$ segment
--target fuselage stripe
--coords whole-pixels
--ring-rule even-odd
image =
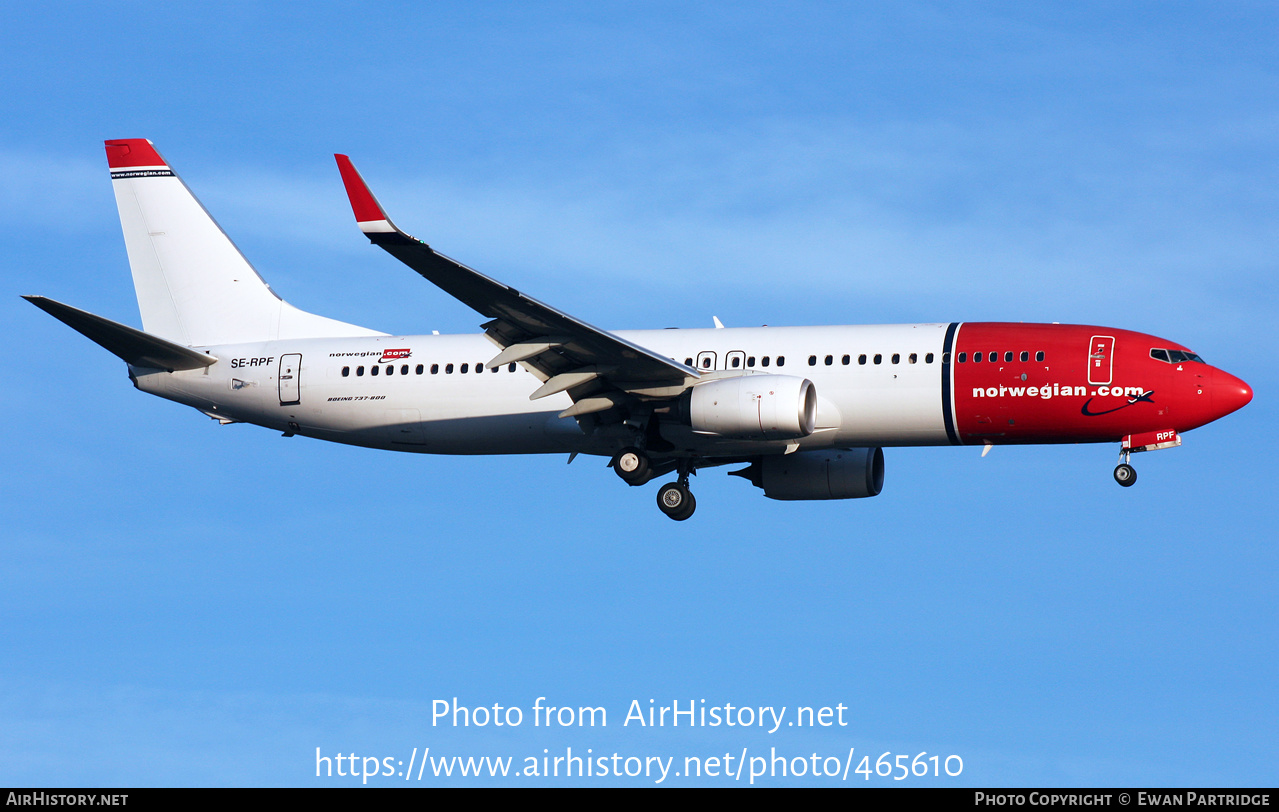
[[[948,439],[953,446],[962,444],[955,427],[954,411],[952,361],[952,353],[955,339],[960,323],[950,323],[945,336],[943,349],[941,371],[941,408]]]

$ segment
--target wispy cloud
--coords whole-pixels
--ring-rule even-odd
[[[705,290],[729,289],[767,296],[779,288],[851,297],[933,297],[992,305],[1042,294],[1068,311],[1093,300],[1102,288],[1121,301],[1157,289],[1211,289],[1224,296],[1271,278],[1279,201],[1279,177],[1245,158],[1272,147],[1279,132],[1279,117],[1267,115],[1167,129],[1136,129],[1117,142],[1095,129],[1065,133],[1050,120],[861,123],[836,118],[746,121],[728,130],[622,139],[583,155],[549,154],[513,173],[470,161],[424,173],[421,155],[406,154],[399,164],[356,158],[372,186],[400,226],[455,257],[548,296],[562,286],[634,284],[675,288],[699,277]],[[337,173],[327,161],[306,174],[285,174],[254,159],[192,182],[194,191],[256,263],[287,295],[291,273],[338,258],[348,265],[370,262],[370,249],[353,225]],[[102,166],[95,161],[0,152],[0,167],[11,179],[0,198],[0,216],[14,228],[49,227],[72,233],[114,217]]]
[[[0,185],[0,229],[26,233],[83,233],[87,228],[115,222],[114,201],[110,190],[105,159],[94,161],[85,156],[70,156],[0,149],[0,172],[5,180]]]
[[[989,297],[1060,281],[1063,291],[1108,285],[1121,295],[1151,284],[1203,285],[1206,273],[1223,267],[1248,278],[1268,271],[1274,227],[1268,213],[1279,211],[1276,178],[1207,164],[1198,154],[1211,142],[1250,141],[1234,129],[1207,128],[1172,139],[1154,134],[1140,149],[1080,141],[1041,124],[1023,124],[1019,129],[892,125],[873,129],[826,121],[822,126],[762,125],[752,131],[622,147],[574,162],[561,155],[516,177],[468,176],[463,166],[442,177],[419,174],[414,156],[405,156],[406,173],[384,164],[364,166],[367,177],[395,219],[407,230],[471,264],[556,284],[602,275],[671,283],[700,273],[764,292],[786,282],[854,294],[918,293]],[[296,240],[354,254],[365,247],[353,227],[335,179],[271,177],[246,169],[209,192],[244,229],[266,238]],[[1266,122],[1252,122],[1258,139],[1270,135]]]

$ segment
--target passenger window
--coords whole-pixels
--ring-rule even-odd
[[[858,365],[865,365],[867,362],[867,354],[860,354],[858,357]]]
[[[1007,363],[1012,362],[1014,355],[1013,351],[1006,351],[1004,357],[1004,361]]]
[[[406,364],[401,366],[400,374],[405,375],[409,374],[409,366]]]
[[[392,365],[386,366],[386,375],[393,375],[395,371],[395,367]]]
[[[817,363],[817,358],[814,354],[809,356],[808,363],[811,366],[815,366]]]
[[[496,373],[498,372],[500,368],[495,366],[496,367],[491,367],[489,368],[490,372]]]
[[[422,375],[424,372],[424,365],[418,364],[415,369],[415,373],[418,375]]]
[[[343,366],[341,373],[342,377],[349,377],[350,371],[350,366]]]
[[[831,366],[833,363],[833,356],[827,355],[824,360],[825,366]]]
[[[365,369],[363,365],[357,367],[356,372],[357,377],[364,375]]]
[[[465,374],[469,372],[469,363],[463,363],[459,369],[460,374]]]
[[[770,364],[770,357],[764,356],[761,360],[761,365],[764,367],[768,367]]]
[[[916,364],[918,359],[917,353],[912,353],[908,356],[908,360],[910,364]]]
[[[776,365],[779,367],[784,366],[785,360],[785,356],[778,356]]]
[[[439,370],[439,366],[437,362],[436,364],[431,365],[430,371],[432,375],[438,374]]]
[[[1020,362],[1027,362],[1029,359],[1029,355],[1028,351],[1022,351],[1020,354]]]
[[[882,354],[875,354],[873,358],[873,362],[877,365],[881,364],[882,360]]]
[[[983,359],[983,355],[981,352],[973,353],[973,363],[980,363]],[[960,356],[961,362],[963,359],[963,352]]]
[[[850,364],[850,359],[851,361],[850,355],[846,354],[842,356],[841,363],[846,366]]]
[[[482,373],[483,371],[483,364],[478,362],[475,366],[475,372],[478,373]]]
[[[756,363],[756,358],[753,356],[748,356],[746,363],[747,368],[753,368]]]
[[[951,354],[948,352],[944,352],[942,358],[942,363],[946,364],[950,363],[951,358]],[[931,353],[928,361],[931,363]]]
[[[508,365],[508,371],[512,373],[516,371],[517,363],[513,362]]]
[[[693,359],[690,357],[685,359],[685,365],[691,367],[693,364]]]
[[[731,359],[731,367],[735,369],[739,367],[741,363],[741,359],[737,356],[733,356]]]
[[[454,371],[454,366],[451,362],[445,366],[445,374],[452,374]]]
[[[1042,351],[1038,351],[1036,354],[1036,361],[1041,362],[1045,360],[1045,353]]]
[[[934,353],[928,353],[925,357],[925,364],[932,364],[934,361]]]
[[[894,353],[891,357],[892,364],[900,364],[900,354]]]
[[[370,368],[370,376],[377,376],[380,371],[380,367],[376,365],[372,365]]]

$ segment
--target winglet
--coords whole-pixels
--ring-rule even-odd
[[[334,154],[358,225],[365,235],[395,233],[399,231],[389,219],[367,185],[346,155]]]

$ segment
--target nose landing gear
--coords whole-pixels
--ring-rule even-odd
[[[1120,456],[1120,462],[1114,470],[1113,476],[1116,482],[1123,487],[1130,487],[1136,482],[1137,474],[1134,468],[1129,464],[1129,460],[1131,452],[1129,449],[1122,449]]]

